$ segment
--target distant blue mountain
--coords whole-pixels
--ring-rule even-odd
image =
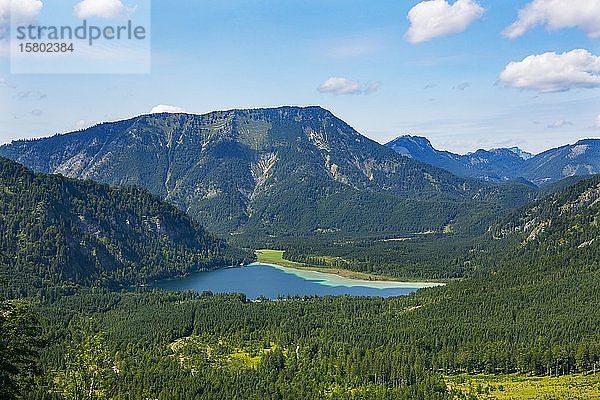
[[[518,147],[512,147],[507,149],[513,152],[522,158],[526,160],[527,160],[534,157],[534,154],[527,152],[523,150]]]
[[[465,155],[461,155],[435,149],[427,138],[416,136],[404,135],[386,144],[386,146],[407,157],[447,170],[458,176],[477,178],[492,181],[526,180],[538,185],[547,185],[572,176],[590,175],[600,173],[600,139],[588,139],[582,140],[573,145],[568,145],[546,151],[537,155],[530,154],[516,147],[487,150],[480,150]]]

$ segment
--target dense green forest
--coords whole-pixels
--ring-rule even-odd
[[[499,243],[482,236],[450,235],[452,234],[431,233],[386,239],[365,239],[330,241],[316,240],[293,241],[282,245],[285,259],[321,267],[338,268],[402,279],[427,279],[442,280],[468,277],[480,270],[491,254],[503,247],[505,243]]]
[[[564,235],[572,235],[578,231],[585,231],[590,241],[595,237],[594,224],[590,225],[590,216],[584,213],[585,209],[573,208],[570,213],[560,208],[557,204],[566,204],[569,197],[585,191],[589,186],[594,186],[595,178],[573,177],[549,186],[540,191],[542,199],[529,205],[496,215],[483,216],[474,212],[473,219],[479,221],[471,224],[470,235],[448,229],[444,232],[426,232],[410,235],[369,238],[328,240],[324,238],[307,238],[275,244],[286,251],[284,257],[289,260],[322,267],[341,268],[359,272],[371,273],[398,278],[419,279],[449,279],[473,276],[498,263],[498,254],[506,253],[509,259],[514,258],[520,242],[528,243],[527,236],[545,232],[549,221],[554,221],[553,231],[560,239]],[[593,213],[597,204],[593,204],[588,212]],[[551,239],[543,235],[546,241]]]
[[[141,189],[132,187],[114,188],[92,182],[77,181],[54,175],[36,174],[16,163],[0,158],[0,263],[2,274],[8,281],[6,293],[9,297],[23,297],[29,295],[50,295],[54,293],[68,293],[78,286],[98,286],[116,288],[132,284],[144,284],[153,279],[178,275],[193,271],[237,264],[251,259],[253,254],[237,250],[211,235],[196,222],[174,207],[161,201]]]
[[[500,250],[476,256],[482,266],[467,278],[440,288],[422,290],[410,296],[390,299],[341,297],[284,299],[271,301],[248,302],[243,295],[224,295],[153,292],[117,293],[101,289],[89,289],[50,301],[38,301],[32,306],[44,334],[30,328],[23,342],[23,332],[3,328],[14,325],[15,312],[2,314],[4,352],[7,363],[19,366],[3,378],[17,388],[29,381],[24,399],[71,399],[85,388],[95,394],[89,398],[229,399],[448,399],[462,396],[448,390],[443,376],[463,373],[518,374],[552,376],[581,372],[594,373],[600,365],[600,301],[597,296],[600,289],[600,177],[583,181],[494,223],[487,232]],[[18,358],[14,354],[35,354],[38,339],[44,344],[39,349],[39,373],[27,367],[30,358]],[[31,315],[21,305],[21,315]],[[33,317],[23,317],[34,325]],[[15,302],[4,303],[15,308]]]

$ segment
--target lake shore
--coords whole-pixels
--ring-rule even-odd
[[[325,274],[336,275],[343,278],[366,282],[379,282],[396,283],[419,284],[423,287],[435,287],[444,285],[446,283],[427,280],[411,279],[410,281],[403,279],[396,279],[382,275],[372,274],[336,268],[314,266],[283,259],[283,251],[277,250],[270,250],[262,249],[256,251],[257,257],[257,263],[269,265],[276,267],[280,267],[289,268],[301,271],[310,271]]]

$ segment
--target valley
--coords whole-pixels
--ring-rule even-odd
[[[600,0],[327,0],[195,1],[111,0],[0,0],[0,400],[600,400]],[[41,30],[65,33],[41,42],[21,33]],[[129,37],[114,30],[130,26]]]
[[[426,399],[532,398],[534,392],[562,398],[593,396],[600,357],[598,290],[600,286],[600,184],[598,176],[574,176],[540,188],[529,181],[464,177],[400,154],[366,138],[324,109],[286,107],[277,109],[239,110],[198,115],[160,114],[100,125],[83,131],[2,146],[0,162],[0,257],[3,303],[0,326],[14,353],[0,348],[13,369],[3,377],[25,399],[61,400],[74,391],[69,376],[116,398],[199,399],[229,398]],[[86,375],[86,367],[101,370],[101,381]]]

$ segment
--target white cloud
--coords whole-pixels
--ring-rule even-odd
[[[126,7],[121,0],[83,0],[74,6],[74,14],[81,19],[92,17],[108,18],[107,19],[120,17],[125,15],[132,11],[131,9]]]
[[[161,104],[161,105],[154,106],[150,111],[150,114],[165,113],[184,113],[185,109],[176,106],[166,105]]]
[[[0,24],[7,26],[11,19],[11,13],[13,22],[21,23],[33,21],[40,13],[43,7],[43,2],[40,0],[0,0]]]
[[[467,89],[471,86],[471,83],[469,82],[462,82],[464,83],[460,83],[460,84],[453,87],[456,90],[463,91]]]
[[[503,32],[503,35],[512,39],[519,37],[526,33],[530,29],[542,25],[552,31],[564,28],[571,28],[578,27],[588,34],[589,37],[594,38],[600,37],[600,0],[534,0],[519,12],[518,19]]]
[[[552,129],[556,129],[568,126],[572,126],[574,124],[570,121],[562,119],[554,122],[548,125],[547,124],[547,128]]]
[[[535,90],[543,93],[567,91],[572,88],[595,88],[600,87],[600,57],[595,56],[585,49],[576,49],[562,54],[550,52],[539,55],[531,55],[519,62],[510,62],[500,75],[500,81],[510,86],[518,88]]]
[[[378,82],[371,82],[363,83],[359,81],[338,77],[330,77],[318,87],[318,91],[322,93],[329,93],[337,95],[346,95],[361,94],[365,95],[373,93],[377,91],[380,85]]]
[[[89,125],[87,121],[85,120],[78,120],[73,125],[76,130],[82,130],[88,127]]]
[[[410,43],[418,43],[427,41],[437,37],[446,36],[465,31],[469,25],[482,17],[486,10],[473,0],[458,0],[451,5],[445,0],[431,0],[421,2],[414,6],[408,13],[408,18],[410,22],[410,27],[405,37]]]
[[[37,18],[43,7],[43,2],[40,0],[0,0],[0,39],[6,38],[11,21],[18,24],[25,24],[31,22]]]

